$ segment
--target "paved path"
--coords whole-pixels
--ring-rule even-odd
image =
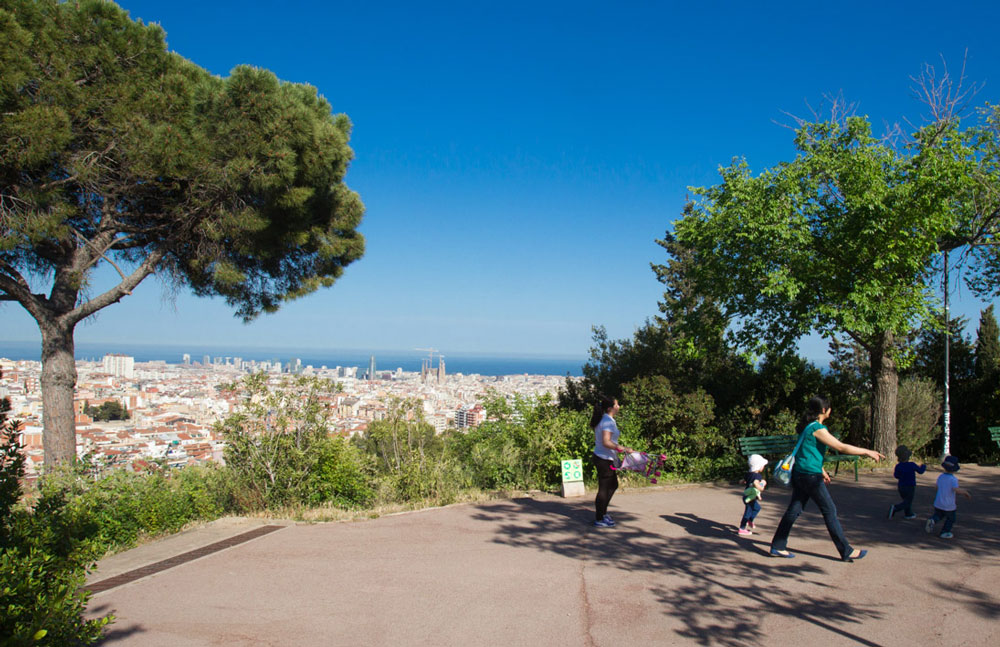
[[[690,645],[745,647],[758,644],[899,646],[926,645],[1000,645],[1000,468],[964,466],[958,476],[975,498],[971,503],[961,499],[954,540],[944,540],[923,532],[939,467],[918,478],[917,520],[886,519],[887,508],[895,499],[894,479],[885,471],[863,474],[859,483],[841,474],[831,487],[846,532],[853,545],[871,550],[867,559],[853,563],[839,562],[816,508],[809,507],[794,527],[789,547],[799,555],[790,561],[766,557],[770,537],[787,502],[786,491],[767,491],[756,535],[739,538],[733,529],[742,512],[738,487],[701,486],[624,491],[615,496],[611,511],[620,525],[610,530],[590,528],[592,498],[566,500],[547,495],[474,505],[461,505],[358,522],[289,526],[92,596],[91,614],[116,613],[105,645],[151,647],[229,645],[549,646]],[[263,524],[230,519],[104,560],[88,581],[93,582],[209,544]]]

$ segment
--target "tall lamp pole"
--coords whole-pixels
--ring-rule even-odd
[[[950,325],[949,302],[948,265],[948,251],[943,251],[944,261],[944,308],[945,326],[944,349],[944,394],[943,417],[943,456],[950,456],[950,413],[949,392],[950,372],[949,368],[950,360]]]

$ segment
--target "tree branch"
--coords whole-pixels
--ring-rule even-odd
[[[32,293],[28,284],[21,274],[14,268],[6,263],[0,263],[0,289],[4,294],[0,299],[4,301],[15,301],[24,307],[32,317],[39,321],[46,317],[46,310],[40,298]]]
[[[92,260],[88,262],[87,267],[94,265],[102,258],[114,267],[124,281],[127,278],[125,274],[117,264],[110,258],[106,256],[106,252],[116,246],[120,241],[128,241],[128,236],[120,239],[112,237],[109,242],[101,249],[93,242],[81,234],[76,228],[70,227],[79,239],[83,243],[91,248],[96,254]]]
[[[100,295],[81,304],[65,315],[66,319],[73,323],[77,322],[95,313],[105,307],[119,301],[123,297],[129,294],[142,280],[155,271],[157,266],[164,256],[164,252],[157,250],[152,252],[134,271],[119,284]]]

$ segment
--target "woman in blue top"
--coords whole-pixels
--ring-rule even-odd
[[[803,439],[796,454],[791,476],[792,494],[790,503],[779,524],[771,543],[770,556],[790,558],[795,555],[786,550],[787,540],[792,526],[810,498],[816,503],[822,514],[828,531],[843,561],[850,561],[863,558],[868,552],[852,548],[845,537],[837,516],[836,508],[826,486],[832,480],[823,467],[823,459],[828,446],[843,454],[865,456],[878,461],[884,458],[880,453],[841,442],[831,435],[824,423],[831,413],[830,402],[825,398],[817,396],[810,400],[800,425],[800,429]]]
[[[618,486],[617,472],[612,469],[616,452],[631,452],[631,449],[618,444],[620,434],[614,419],[620,408],[616,400],[600,395],[598,402],[595,406],[590,423],[595,435],[595,444],[591,460],[597,470],[598,482],[598,490],[595,502],[596,508],[594,526],[605,528],[614,527],[615,523],[607,513],[609,503]]]

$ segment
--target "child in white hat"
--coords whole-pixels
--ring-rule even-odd
[[[956,495],[961,495],[971,501],[972,497],[968,491],[959,487],[959,480],[954,474],[960,470],[959,460],[955,457],[950,455],[945,457],[941,464],[945,472],[940,475],[937,480],[937,491],[934,503],[934,513],[926,522],[925,527],[926,533],[932,533],[937,523],[944,518],[944,524],[939,537],[949,539],[953,537],[952,529],[956,519]]]
[[[749,470],[746,475],[743,497],[745,509],[738,531],[738,535],[751,535],[755,525],[754,520],[761,508],[762,494],[766,486],[766,482],[763,476],[763,471],[768,461],[758,454],[752,454],[748,460]]]

